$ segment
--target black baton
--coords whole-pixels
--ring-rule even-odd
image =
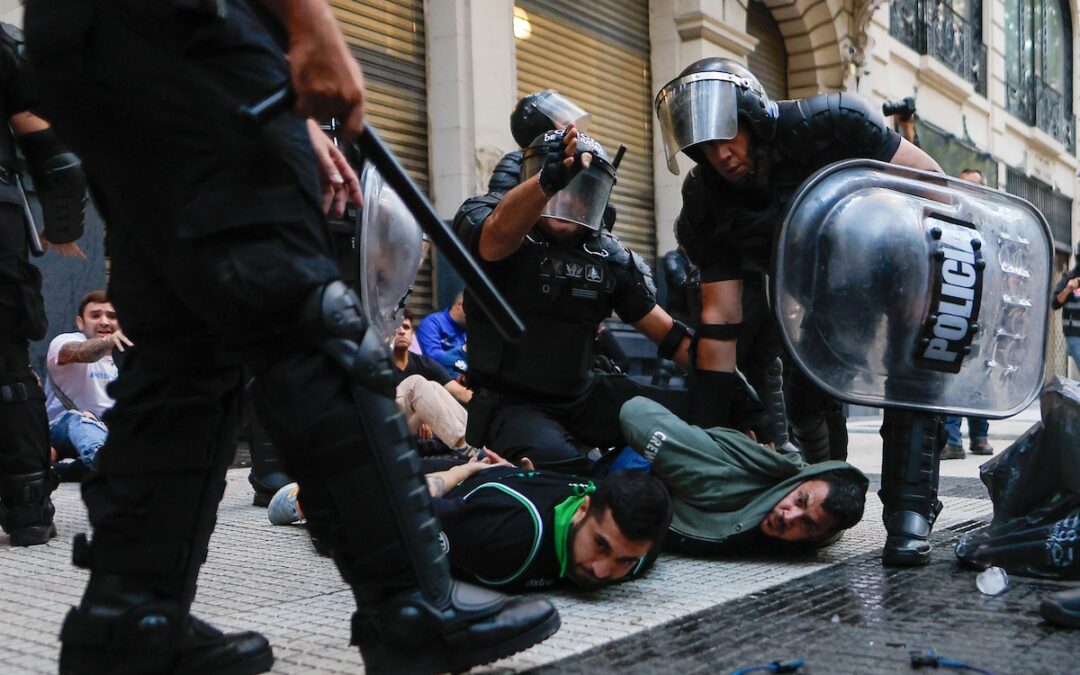
[[[27,230],[27,237],[31,254],[35,257],[41,257],[46,254],[38,233],[32,210],[29,204],[23,184],[17,170],[13,172],[16,187],[20,194],[23,206],[25,226]]]
[[[457,237],[438,215],[428,200],[420,191],[371,125],[367,123],[356,142],[361,151],[397,194],[424,231],[462,279],[482,309],[503,337],[510,342],[518,342],[525,331],[524,324]],[[295,105],[295,95],[290,87],[285,86],[253,105],[242,107],[239,112],[240,123],[250,131],[257,130],[262,124],[290,109]]]

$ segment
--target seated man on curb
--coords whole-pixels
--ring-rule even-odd
[[[393,338],[392,345],[393,361],[397,371],[396,402],[407,422],[409,430],[425,443],[436,437],[451,450],[466,449],[465,434],[467,415],[464,406],[471,398],[472,392],[460,384],[437,362],[428,356],[412,353],[408,350],[414,339],[413,323],[414,315],[406,308],[404,317]]]
[[[868,481],[858,469],[843,461],[828,461],[808,465],[797,455],[782,455],[738,431],[721,427],[705,429],[687,424],[658,403],[639,396],[625,403],[619,413],[623,431],[631,447],[651,462],[651,472],[667,486],[673,500],[673,517],[666,550],[693,555],[711,555],[744,550],[777,542],[799,543],[812,545],[830,543],[840,532],[855,525],[862,518]]]
[[[132,344],[120,330],[115,311],[102,290],[88,292],[82,299],[75,320],[78,332],[58,334],[50,343],[47,355],[46,407],[50,426],[50,441],[59,459],[77,460],[82,466],[61,462],[55,465],[63,480],[70,471],[72,478],[83,473],[83,468],[93,470],[97,453],[107,438],[107,428],[100,418],[114,403],[105,388],[117,378],[117,367],[112,358],[113,348],[123,351]]]

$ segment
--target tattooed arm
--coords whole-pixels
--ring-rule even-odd
[[[125,346],[133,346],[132,342],[125,336],[121,330],[117,329],[108,338],[91,338],[81,342],[68,342],[62,346],[57,357],[57,362],[60,366],[72,363],[94,363],[110,353],[114,347],[124,352]]]

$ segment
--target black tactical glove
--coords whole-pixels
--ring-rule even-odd
[[[556,193],[566,187],[571,181],[583,168],[582,161],[583,152],[575,152],[573,164],[566,166],[564,162],[566,158],[564,145],[560,143],[557,150],[553,149],[548,152],[545,162],[538,175],[540,185],[545,195],[549,198],[553,197]]]

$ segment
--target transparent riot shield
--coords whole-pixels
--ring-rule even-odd
[[[1052,238],[1045,219],[1029,202],[1009,194],[949,177],[869,160],[853,160],[828,166],[807,180],[795,195],[775,244],[774,305],[785,342],[797,365],[823,389],[842,400],[858,404],[1000,418],[1022,411],[1038,394],[1043,378],[1051,281]]]

